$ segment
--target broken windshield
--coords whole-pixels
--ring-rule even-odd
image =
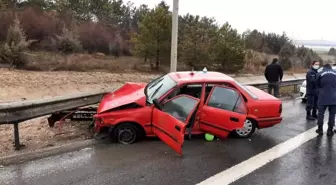
[[[147,86],[145,90],[145,92],[147,100],[148,103],[152,104],[154,99],[160,98],[163,95],[167,92],[172,88],[178,84],[168,75],[164,75],[164,76],[158,78],[150,82]]]

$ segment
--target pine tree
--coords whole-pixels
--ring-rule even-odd
[[[161,64],[168,64],[170,57],[171,33],[171,15],[169,11],[169,7],[164,3],[160,3],[156,8],[146,14],[141,21],[139,27],[139,32],[132,37],[132,42],[134,46],[134,51],[135,55],[145,58],[145,60],[150,59],[151,68],[158,70]]]
[[[28,48],[34,40],[27,40],[25,33],[21,26],[19,19],[17,17],[14,19],[14,23],[13,25],[9,27],[5,43],[4,44],[0,50],[0,59],[2,63],[5,63],[10,64],[11,67],[15,67],[20,68],[24,67],[28,62],[28,58],[27,54]]]

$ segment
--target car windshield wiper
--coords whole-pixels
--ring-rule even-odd
[[[150,99],[156,94],[163,85],[162,83],[155,91],[151,94]]]
[[[154,86],[161,82],[164,78],[162,78],[160,79],[149,86],[148,89],[150,89]]]

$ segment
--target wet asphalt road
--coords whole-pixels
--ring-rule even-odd
[[[131,145],[109,144],[102,144],[95,147],[11,166],[6,166],[0,170],[0,184],[27,185],[61,185],[102,185],[107,184],[126,185],[130,184],[145,185],[157,184],[164,185],[184,185],[195,184],[202,181],[211,176],[248,159],[315,126],[315,122],[307,122],[304,117],[305,113],[304,106],[299,99],[295,101],[285,101],[283,105],[284,120],[280,125],[257,131],[251,139],[238,139],[232,138],[210,142],[206,142],[201,138],[194,137],[191,141],[185,141],[183,157],[178,156],[167,146],[159,140],[152,140],[144,141]],[[324,184],[336,184],[336,152],[335,137],[329,141],[325,135],[313,139],[286,155],[266,165],[233,183],[237,185],[261,184],[270,185],[305,184],[309,185]]]

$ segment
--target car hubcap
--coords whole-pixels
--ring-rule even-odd
[[[136,134],[135,133],[132,129],[127,128],[123,128],[119,130],[118,137],[119,142],[123,144],[129,144],[133,142],[134,142],[135,138],[136,138]]]
[[[244,126],[242,129],[237,129],[237,131],[236,131],[238,135],[243,136],[247,136],[252,130],[253,126],[252,121],[251,121],[247,119],[246,121],[245,119]]]

